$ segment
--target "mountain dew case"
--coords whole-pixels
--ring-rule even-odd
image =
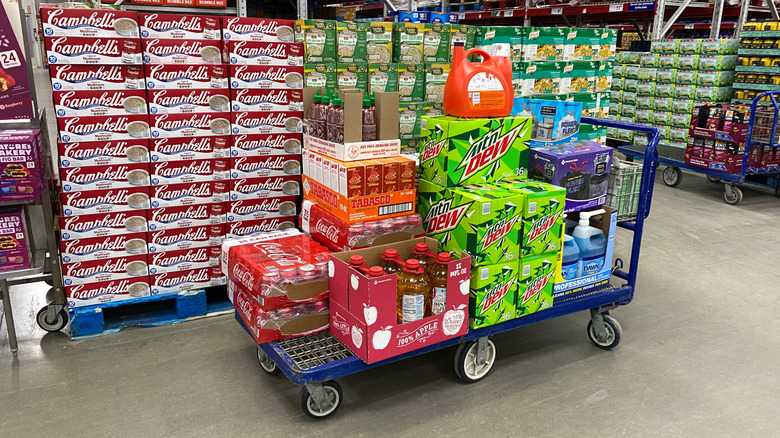
[[[421,137],[423,145],[420,157],[420,178],[445,187],[454,187],[472,184],[486,184],[510,177],[523,177],[527,174],[529,152],[528,147],[531,131],[531,119],[527,117],[518,117],[461,119],[449,116],[422,116]]]
[[[518,261],[508,263],[488,265],[472,269],[472,276],[470,282],[469,311],[469,322],[471,328],[478,328],[492,325],[512,319],[516,317],[518,285]]]
[[[557,265],[557,253],[550,253],[541,255],[524,257],[520,260],[519,269],[518,290],[516,304],[516,318],[552,307],[553,303],[553,290]]]
[[[537,255],[548,253],[557,253],[561,248],[563,237],[563,217],[566,189],[547,183],[528,180],[516,181],[510,181],[499,183],[501,188],[514,190],[524,195],[524,205],[522,211],[522,228],[520,245],[521,249],[521,256]]]
[[[471,186],[447,189],[441,197],[435,184],[425,183],[421,179],[420,210],[427,235],[440,241],[445,251],[465,251],[470,255],[475,266],[506,262],[519,259],[520,253],[519,239],[522,227],[522,210],[525,199],[520,192],[493,187]]]

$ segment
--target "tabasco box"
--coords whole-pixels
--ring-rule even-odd
[[[143,69],[139,66],[107,65],[55,65],[49,65],[52,87],[54,91],[67,90],[144,90],[146,86]]]
[[[114,235],[141,232],[147,231],[147,226],[146,211],[140,210],[136,212],[124,211],[102,214],[92,214],[77,216],[60,216],[59,224],[60,228],[60,236],[62,240],[68,240],[95,237],[102,237]]]
[[[225,112],[230,110],[230,101],[228,95],[227,90],[215,89],[159,89],[148,91],[149,97],[149,112],[152,114],[186,114],[212,112]]]
[[[222,224],[226,222],[224,203],[213,203],[210,204],[183,205],[153,208],[149,212],[148,226],[149,230],[153,231],[165,229],[201,227],[205,226]]]
[[[150,138],[149,123],[149,116],[145,114],[135,114],[133,115],[101,116],[91,116],[58,118],[57,122],[59,127],[61,141],[65,143],[76,142],[105,141],[146,139]]]
[[[66,36],[48,38],[44,40],[47,56],[47,60],[50,65],[59,64],[88,64],[119,65],[138,65],[142,64],[140,40],[132,39],[103,37],[99,38]]]
[[[232,89],[282,89],[286,88],[295,89],[299,89],[303,88],[303,80],[304,68],[301,66],[279,65],[230,65],[230,80]]]
[[[153,185],[150,190],[151,204],[152,208],[181,206],[203,204],[220,203],[226,201],[227,191],[227,183],[224,181],[214,181],[207,180],[187,183],[167,184]]]
[[[141,211],[150,208],[149,187],[133,187],[129,188],[67,192],[61,193],[61,200],[62,212],[64,216],[74,216],[96,214],[103,214],[122,211]]]
[[[231,40],[227,42],[228,54],[228,60],[231,65],[280,65],[303,66],[303,45],[298,43],[263,42],[243,41],[237,41]]]
[[[190,40],[194,39],[217,40],[221,40],[221,32],[220,17],[216,16],[194,15],[164,14],[150,13],[142,13],[138,16],[141,27],[141,38],[185,39]]]
[[[53,91],[53,97],[55,111],[58,117],[103,116],[112,115],[143,114],[147,113],[146,91],[142,90],[103,90],[93,91],[81,90]]]
[[[203,247],[172,251],[160,252],[152,253],[148,255],[149,269],[149,274],[154,275],[164,273],[187,271],[215,267],[219,266],[219,259],[220,249],[217,245],[213,247]]]
[[[122,164],[99,166],[92,166],[65,168],[60,168],[60,175],[63,192],[110,189],[115,188],[124,188],[141,187],[150,185],[149,163],[128,163]]]
[[[280,20],[252,17],[232,17],[224,16],[222,19],[222,27],[225,40],[269,41],[284,42],[295,42],[294,23],[292,20]]]
[[[43,35],[47,37],[72,36],[94,38],[138,38],[139,34],[138,25],[138,13],[130,11],[72,8],[64,8],[42,7],[40,13],[43,26]]]
[[[103,142],[82,142],[66,143],[58,142],[58,148],[60,159],[60,167],[64,168],[88,166],[95,166],[149,162],[149,147],[148,140],[118,140]]]
[[[416,193],[415,189],[370,195],[357,196],[348,198],[322,184],[315,181],[305,174],[303,178],[304,197],[321,206],[326,210],[341,220],[348,223],[354,223],[362,221],[382,218],[403,216],[415,211]]]
[[[254,134],[232,135],[231,138],[230,157],[248,156],[271,155],[299,155],[301,152],[301,134],[288,133],[286,134]]]
[[[154,139],[150,141],[151,154],[151,160],[155,162],[170,161],[197,160],[217,158],[226,158],[229,154],[229,138],[226,136],[214,136],[210,137],[181,137]]]
[[[138,278],[138,277],[146,279],[149,274],[146,254],[102,260],[97,260],[69,263],[62,264],[64,285],[66,286],[116,280]]]
[[[228,89],[228,74],[226,65],[186,65],[164,64],[148,64],[144,66],[146,78],[147,86],[149,90],[160,89],[207,89],[211,88]]]
[[[233,89],[231,92],[231,111],[260,111],[264,112],[287,111],[303,111],[303,99],[301,90],[285,89]]]
[[[300,194],[300,177],[289,175],[287,176],[259,177],[241,178],[231,178],[230,183],[230,200],[247,200],[261,198],[270,198],[284,196],[296,196]]]
[[[148,64],[222,64],[222,59],[220,45],[220,40],[200,39],[188,39],[184,40],[168,39],[151,38],[140,40],[143,47],[143,63]]]

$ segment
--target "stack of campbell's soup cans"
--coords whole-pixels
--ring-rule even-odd
[[[41,13],[59,131],[61,195],[60,237],[66,294],[71,308],[225,284],[225,278],[218,264],[219,247],[225,238],[248,236],[267,231],[294,227],[300,196],[303,66],[302,45],[294,43],[293,20],[135,13],[130,11],[42,8]]]

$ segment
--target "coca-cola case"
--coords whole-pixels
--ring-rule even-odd
[[[149,116],[145,114],[134,114],[132,115],[102,116],[92,116],[61,118],[57,119],[60,135],[60,140],[65,143],[78,142],[129,140],[138,140],[150,138],[149,121]]]
[[[252,112],[240,111],[231,113],[232,135],[251,134],[273,134],[302,133],[302,113],[293,111],[281,112]]]
[[[228,193],[227,182],[223,181],[200,181],[199,182],[153,185],[150,190],[151,206],[153,208],[185,206],[205,204],[217,204],[224,203],[227,199]]]
[[[183,39],[188,40],[194,39],[217,40],[221,40],[221,28],[220,17],[216,16],[196,15],[164,14],[152,13],[141,13],[138,17],[141,27],[141,38]]]
[[[162,185],[186,183],[209,181],[218,181],[227,179],[228,175],[228,158],[214,159],[207,159],[183,161],[168,161],[152,162],[150,166],[151,170],[151,185]]]
[[[226,279],[217,266],[184,271],[168,272],[151,275],[151,294],[156,295],[183,292],[181,291],[196,290],[226,284]]]
[[[47,60],[50,65],[60,64],[91,65],[142,65],[141,48],[139,40],[135,39],[104,37],[93,38],[88,37],[62,36],[58,37],[45,38],[44,43],[47,55]]]
[[[68,263],[101,260],[112,258],[147,254],[147,248],[146,233],[129,233],[129,234],[68,240],[64,240],[60,242],[60,251],[63,263]]]
[[[295,196],[300,195],[300,178],[296,176],[279,176],[275,177],[255,178],[231,178],[230,183],[230,193],[229,200],[233,201],[240,200],[247,200],[263,198],[271,198],[283,196]]]
[[[121,90],[144,90],[146,86],[143,68],[139,66],[107,65],[49,65],[52,87],[54,91],[76,90],[80,91]]]
[[[69,286],[64,286],[69,308],[73,308],[128,300],[150,296],[149,276],[138,277],[82,284]]]
[[[287,111],[303,111],[303,99],[301,90],[286,89],[233,89],[231,92],[231,111],[257,111],[264,112]]]
[[[252,220],[296,215],[297,211],[297,197],[293,196],[286,196],[284,197],[228,201],[227,206],[227,221],[230,222]]]
[[[225,203],[215,203],[211,204],[184,205],[155,208],[148,211],[149,219],[148,229],[151,231],[169,229],[178,229],[223,224],[226,222],[225,208]]]
[[[148,279],[149,272],[146,254],[100,260],[85,261],[69,263],[63,263],[62,268],[63,281],[65,286],[134,278]]]
[[[156,114],[151,116],[151,135],[152,139],[175,137],[225,136],[230,134],[231,130],[231,116],[229,112],[213,112],[209,113],[185,114]]]
[[[58,117],[105,116],[112,116],[132,114],[147,114],[146,90],[127,90],[78,90],[54,91],[53,96],[55,112]]]
[[[329,313],[327,299],[316,300],[310,303],[298,304],[266,310],[240,290],[235,292],[233,300],[237,315],[251,334],[255,341],[259,344],[290,338],[308,335],[327,330]]]
[[[149,97],[149,110],[150,114],[185,114],[215,112],[223,112],[230,111],[230,100],[225,90],[219,89],[157,89],[148,91]]]
[[[60,236],[62,240],[84,239],[95,237],[102,237],[133,233],[146,232],[148,228],[146,210],[140,210],[136,212],[124,211],[101,214],[92,214],[76,216],[60,216],[59,220],[60,230]]]
[[[284,155],[300,155],[302,151],[301,146],[301,134],[291,133],[285,133],[283,134],[251,134],[235,135],[231,136],[230,154],[232,157],[251,156]]]
[[[230,239],[250,237],[273,231],[281,231],[295,228],[295,216],[263,219],[231,222],[227,224],[226,234],[226,238]]]
[[[148,255],[149,271],[151,275],[203,269],[215,267],[219,267],[219,257],[220,249],[218,245],[213,247],[204,247],[173,251],[153,253]]]
[[[281,20],[253,17],[235,17],[223,16],[222,20],[223,36],[225,40],[271,41],[286,42],[295,42],[294,24],[294,20]]]
[[[151,149],[151,160],[155,162],[168,161],[196,160],[216,158],[223,158],[229,155],[229,136],[215,136],[213,137],[178,137],[158,139],[150,141]]]
[[[241,178],[254,178],[278,176],[294,176],[301,175],[302,170],[301,159],[300,155],[279,155],[275,156],[256,156],[230,157],[230,177],[234,179]]]
[[[149,253],[173,251],[205,247],[217,246],[221,244],[224,239],[225,233],[225,224],[214,224],[200,227],[176,228],[160,229],[149,231],[147,235]]]
[[[229,63],[233,65],[278,65],[303,66],[303,43],[294,43],[239,41],[232,40],[227,42],[227,50]]]
[[[284,65],[230,65],[229,70],[231,89],[290,89],[299,90],[303,89],[304,83],[304,71],[302,66]]]
[[[143,47],[143,62],[146,64],[175,64],[179,65],[188,64],[195,65],[212,64],[222,64],[222,59],[221,44],[220,40],[206,39],[167,39],[151,38],[140,40]]]
[[[74,216],[100,214],[104,214],[116,212],[141,212],[151,207],[149,187],[133,187],[116,189],[67,192],[61,193],[60,198],[63,216]]]
[[[149,146],[149,141],[142,139],[134,139],[132,140],[121,140],[101,142],[76,142],[68,143],[58,142],[58,148],[61,168],[71,168],[75,167],[116,165],[138,163],[146,163],[150,161]]]
[[[40,12],[41,22],[43,26],[43,35],[47,37],[72,36],[94,38],[139,38],[138,15],[135,11],[128,11],[76,8],[41,7]]]
[[[147,86],[148,90],[165,89],[228,89],[228,74],[226,65],[186,65],[164,64],[148,64],[144,66],[145,70]]]
[[[63,192],[128,188],[150,186],[149,163],[127,163],[113,165],[60,168],[61,187]]]

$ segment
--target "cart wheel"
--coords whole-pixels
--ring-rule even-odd
[[[776,197],[780,198],[780,182],[778,182],[778,184],[775,188],[775,192],[774,192]]]
[[[720,178],[713,176],[708,174],[707,176],[706,174],[707,179],[711,182],[715,183],[719,183],[720,182]]]
[[[737,205],[741,202],[743,198],[743,194],[741,190],[737,187],[732,186],[730,192],[727,188],[724,192],[724,199],[727,204],[732,205]]]
[[[496,347],[492,340],[488,338],[486,341],[486,361],[482,364],[477,364],[478,340],[468,342],[459,345],[455,355],[455,371],[457,376],[466,383],[474,383],[483,379],[491,370],[495,362],[496,354]]]
[[[674,166],[667,166],[663,173],[662,178],[665,184],[670,187],[676,187],[681,183],[682,179],[682,171],[678,167]]]
[[[257,358],[260,365],[263,370],[267,373],[271,375],[276,375],[280,373],[280,370],[274,361],[258,346],[257,349]]]
[[[587,328],[588,337],[596,347],[606,350],[610,350],[616,347],[620,342],[622,335],[622,328],[616,319],[608,315],[602,315],[607,333],[607,339],[602,341],[598,340],[593,326],[593,322],[589,321]]]
[[[318,419],[323,419],[331,415],[337,411],[341,404],[343,399],[343,393],[339,384],[335,381],[331,381],[323,382],[322,385],[325,397],[330,401],[330,406],[323,409],[316,403],[305,386],[301,390],[301,406],[304,413],[311,418]]]
[[[62,330],[67,325],[69,318],[67,310],[63,308],[58,312],[54,321],[49,323],[46,319],[48,306],[41,308],[37,314],[36,320],[39,326],[44,330],[48,332],[57,332]]]

